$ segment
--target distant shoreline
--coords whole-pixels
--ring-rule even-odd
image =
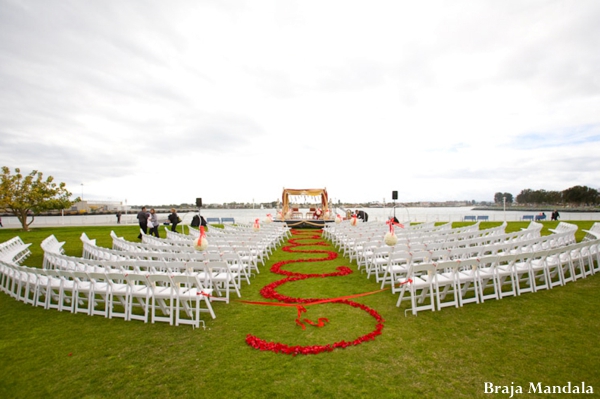
[[[510,207],[506,207],[506,211],[531,212],[552,212],[557,209],[559,212],[582,213],[595,213],[600,212],[600,209],[596,208],[577,208],[555,207],[548,206],[532,207],[516,207],[512,206]],[[484,207],[475,207],[471,210],[478,211],[502,211],[505,209],[501,206],[496,207],[492,206],[488,206]]]
[[[464,208],[465,212],[472,211],[492,211],[501,212],[505,210],[511,212],[527,212],[538,213],[543,212],[550,213],[557,209],[559,212],[580,213],[600,213],[600,208],[596,207],[589,207],[573,208],[547,205],[545,206],[506,206],[506,210],[503,206],[475,206],[471,207],[462,205],[463,206],[420,206],[409,204],[411,205],[396,205],[395,210],[417,208],[443,208],[447,209],[460,208]],[[67,211],[63,214],[59,211],[44,212],[36,215],[29,214],[29,217],[33,216],[54,217],[91,216],[116,215],[116,210],[110,211],[81,212]],[[367,209],[394,209],[394,206],[375,206],[359,205],[355,204],[349,205],[334,205],[334,207],[342,210]],[[261,210],[261,208],[231,207],[216,208],[210,207],[203,207],[200,212],[209,211],[237,211],[241,210],[256,211]],[[184,214],[190,212],[198,212],[198,208],[190,207],[177,208],[178,213]],[[135,215],[139,212],[139,208],[133,208],[127,211],[121,211],[122,215]],[[159,214],[166,213],[170,213],[170,207],[154,207]],[[16,215],[6,212],[2,212],[0,217],[13,217]],[[266,212],[275,208],[263,208]]]

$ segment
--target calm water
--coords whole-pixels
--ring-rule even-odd
[[[488,216],[490,221],[520,221],[524,215],[535,215],[535,212],[508,211],[472,211],[471,207],[411,208],[396,207],[395,215],[402,222],[428,222],[432,221],[441,222],[451,222],[462,221],[465,216],[471,215],[475,216],[484,215]],[[32,227],[58,226],[116,225],[116,215],[88,215],[86,216],[58,216],[54,217],[44,216],[36,217]],[[201,213],[205,218],[212,217],[233,217],[237,223],[250,223],[257,219],[264,220],[267,214],[277,215],[275,209],[202,209]],[[369,221],[383,221],[394,215],[394,208],[361,208],[369,214]],[[560,217],[561,221],[578,220],[600,220],[600,213],[596,212],[583,213],[577,212],[561,212]],[[136,212],[121,216],[121,224],[130,225],[137,225]],[[16,218],[6,216],[2,218],[3,227],[16,228],[21,226]],[[184,224],[190,224],[194,212],[179,214]],[[166,220],[168,214],[158,214],[160,220]],[[338,213],[343,214],[342,210],[338,208]],[[550,218],[550,213],[546,212],[548,219]],[[301,209],[305,213],[309,209]]]

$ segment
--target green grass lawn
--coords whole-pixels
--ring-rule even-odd
[[[314,320],[325,316],[331,321],[323,328],[308,327],[305,331],[295,324],[296,308],[249,305],[234,300],[231,304],[215,303],[216,320],[207,320],[207,330],[122,320],[47,310],[18,302],[4,293],[0,293],[0,398],[165,398],[169,397],[188,398],[435,398],[510,397],[504,394],[484,394],[484,384],[523,386],[526,392],[530,382],[546,385],[586,384],[593,387],[595,394],[582,397],[599,397],[600,387],[600,316],[600,276],[595,275],[551,290],[435,312],[420,312],[418,316],[403,316],[407,305],[396,308],[397,295],[386,292],[353,299],[376,310],[385,320],[383,332],[373,341],[327,353],[297,357],[255,350],[244,342],[248,334],[290,345],[314,345],[353,339],[374,329],[374,319],[361,310],[338,304],[308,306],[305,316]],[[380,286],[356,270],[356,266],[341,256],[334,261],[289,265],[286,270],[332,272],[339,266],[348,266],[355,272],[346,276],[304,280],[283,285],[278,291],[289,296],[326,298],[376,291]],[[16,230],[0,230],[0,243],[18,235],[27,243],[32,243],[32,256],[25,261],[26,266],[42,266],[42,253],[38,243],[51,234],[65,242],[68,255],[80,256],[82,247],[79,237],[83,231],[102,246],[111,247],[110,230],[134,242],[138,233],[135,226],[71,227],[34,229],[27,233]],[[271,266],[280,260],[319,256],[285,253],[280,248],[242,290],[243,300],[264,301],[258,292],[262,287],[285,277],[268,272]],[[579,222],[578,241],[594,222]],[[529,223],[509,223],[507,231],[518,230]],[[525,394],[520,397],[566,397],[552,394]],[[331,246],[308,246],[307,249],[334,250]],[[544,234],[557,223],[544,222]],[[491,222],[481,228],[498,225]]]

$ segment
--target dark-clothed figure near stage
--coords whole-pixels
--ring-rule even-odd
[[[364,223],[368,221],[368,214],[365,212],[361,210],[356,210],[356,214],[358,219],[362,219]]]
[[[175,232],[176,230],[176,228],[180,220],[174,208],[171,208],[171,213],[168,217],[168,219],[171,223],[172,227],[171,226],[171,231]]]
[[[146,210],[146,207],[143,207],[141,211],[138,213],[137,218],[139,221],[139,225],[140,229],[145,233],[143,234],[147,234],[147,230],[148,228],[147,223],[149,215]],[[142,239],[142,234],[140,233],[138,237],[138,239]]]
[[[202,226],[206,227],[207,225],[207,223],[204,217],[203,216],[195,215],[192,219],[192,221],[190,225],[192,227],[198,227]]]

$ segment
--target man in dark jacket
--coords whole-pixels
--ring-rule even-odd
[[[143,234],[147,234],[147,228],[148,230],[147,223],[149,215],[146,210],[146,207],[143,207],[141,211],[138,213],[137,218],[139,221],[139,225],[140,229],[145,233]],[[142,239],[142,236],[141,231],[137,239]]]
[[[358,219],[362,219],[364,223],[368,221],[368,214],[365,212],[361,210],[356,210],[356,214]]]

